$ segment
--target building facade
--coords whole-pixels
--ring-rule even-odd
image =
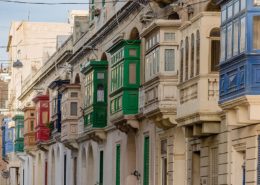
[[[138,185],[259,185],[259,152],[258,80],[258,41],[260,6],[258,1],[235,0],[221,1],[176,1],[156,0],[158,1],[94,2],[90,4],[88,17],[75,17],[74,32],[46,62],[28,82],[22,85],[18,101],[25,117],[17,116],[9,123],[7,119],[2,129],[7,133],[15,131],[15,138],[4,138],[9,150],[20,151],[23,141],[25,150],[21,158],[21,167],[24,171],[23,185]],[[24,139],[20,134],[22,118],[24,122]]]

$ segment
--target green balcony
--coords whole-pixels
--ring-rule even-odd
[[[24,132],[24,116],[22,115],[15,115],[13,118],[13,119],[15,123],[15,133],[16,137],[15,142],[15,152],[23,152],[24,150],[24,134],[23,136]]]
[[[107,80],[108,76],[107,72],[108,62],[106,61],[89,61],[87,62],[81,66],[81,72],[85,75],[85,84],[84,89],[85,87],[84,104],[84,127],[87,133],[95,129],[100,129],[106,127],[107,123]]]
[[[134,115],[138,113],[138,89],[140,85],[140,46],[141,40],[122,40],[111,47],[108,51],[111,55],[111,60],[110,64],[111,70],[110,79],[111,83],[110,102],[110,117],[112,122],[118,122],[123,121]]]

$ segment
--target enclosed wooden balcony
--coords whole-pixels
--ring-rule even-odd
[[[83,128],[83,132],[80,133],[79,138],[81,140],[87,139],[91,139],[97,141],[102,141],[106,139],[106,133],[104,128],[107,126],[107,91],[108,87],[107,82],[108,72],[107,67],[108,69],[108,62],[103,60],[101,61],[89,61],[81,66],[81,71],[85,76],[85,83],[84,90],[85,94],[84,99],[84,107],[82,120]]]
[[[177,54],[179,43],[179,28],[181,24],[181,20],[170,20],[158,19],[153,21],[146,27],[142,31],[141,35],[144,39],[145,43],[145,61],[144,59],[145,69],[144,82],[142,86],[141,100],[142,102],[142,114],[156,124],[157,127],[165,129],[176,126],[177,122],[175,121],[176,117],[177,97],[177,87],[178,83],[177,66],[178,66],[177,59]]]
[[[115,125],[121,130],[125,132],[131,128],[138,129],[139,125],[135,117],[138,112],[138,91],[140,83],[140,40],[120,40],[113,45],[108,51],[112,55],[111,60],[111,71],[110,78],[111,84],[110,95],[110,121]]]
[[[24,143],[25,151],[27,151],[34,150],[36,146],[35,127],[35,107],[24,107],[23,111],[24,113]]]
[[[18,114],[14,116],[13,119],[15,123],[15,140],[14,144],[15,148],[15,152],[23,152],[24,150],[24,116],[22,114]]]
[[[35,125],[36,139],[36,143],[39,144],[46,142],[50,139],[49,116],[49,96],[47,95],[37,95],[33,100],[35,104]]]
[[[78,134],[78,120],[81,114],[80,107],[81,94],[80,90],[81,86],[78,84],[66,84],[61,87],[59,91],[62,94],[61,107],[62,114],[61,119],[61,142],[63,142],[66,146],[70,148],[75,149],[77,148],[77,144],[76,141]]]

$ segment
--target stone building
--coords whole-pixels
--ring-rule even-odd
[[[257,113],[258,106],[258,55],[259,5],[258,1],[233,0],[205,1],[178,1],[156,0],[158,1],[96,2],[90,3],[88,20],[82,17],[73,19],[78,23],[74,27],[74,32],[46,62],[27,84],[23,84],[19,100],[24,112],[24,136],[26,152],[23,156],[24,184],[55,185],[138,185],[232,185],[259,184],[258,172],[259,160],[258,127],[259,117]]]

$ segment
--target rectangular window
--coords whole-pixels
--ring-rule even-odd
[[[34,121],[31,121],[30,124],[30,131],[33,131],[34,129]]]
[[[147,81],[154,77],[159,71],[159,48],[156,48],[156,49],[152,51],[148,54],[145,57],[145,63],[146,61],[145,68],[146,66],[145,72],[146,70],[145,76],[145,80]]]
[[[234,4],[234,16],[239,13],[239,1],[236,1]]]
[[[253,19],[253,47],[255,50],[259,50],[260,48],[260,16],[254,16]]]
[[[77,98],[78,97],[78,93],[76,92],[71,92],[71,98]]]
[[[246,34],[246,19],[244,16],[242,19],[241,17],[240,24],[240,52],[244,52],[245,50],[246,42],[245,38]]]
[[[218,71],[219,67],[220,53],[220,41],[218,40],[212,40],[211,43],[211,71]]]
[[[234,56],[238,54],[238,53],[239,48],[238,50],[239,45],[238,47],[239,33],[239,22],[237,19],[234,23],[233,30],[233,54]]]
[[[85,106],[87,107],[91,105],[92,105],[93,101],[93,72],[92,72],[86,76],[85,91]]]
[[[78,106],[77,102],[71,102],[70,105],[70,115],[73,116],[77,116],[77,106]]]
[[[103,151],[100,151],[100,159],[99,163],[100,161],[99,166],[99,185],[103,185],[103,169],[104,163],[103,165],[104,161],[103,156],[104,158],[103,154]]]
[[[149,136],[146,136],[144,139],[144,168],[143,175],[144,173],[143,178],[143,185],[149,185],[149,170],[150,164],[149,166],[150,154],[150,145],[149,147],[150,143]]]
[[[174,41],[175,39],[175,33],[166,33],[168,32],[164,33],[164,40],[167,41]]]
[[[225,6],[222,10],[221,14],[221,18],[222,22],[225,22],[226,20],[227,13],[226,8]]]
[[[227,15],[229,20],[233,15],[233,7],[234,6],[230,5],[227,10]]]
[[[174,71],[175,69],[175,50],[173,49],[165,49],[165,65],[164,63],[165,67],[165,71]]]
[[[231,58],[232,56],[232,24],[230,24],[229,26],[228,24],[227,31],[227,59]]]
[[[248,0],[240,0],[240,3],[241,11],[245,9],[246,7],[246,1]]]
[[[136,74],[137,76],[136,71],[136,63],[130,63],[129,66],[129,84],[136,84]]]
[[[116,185],[120,185],[120,146],[119,143],[116,147]]]

